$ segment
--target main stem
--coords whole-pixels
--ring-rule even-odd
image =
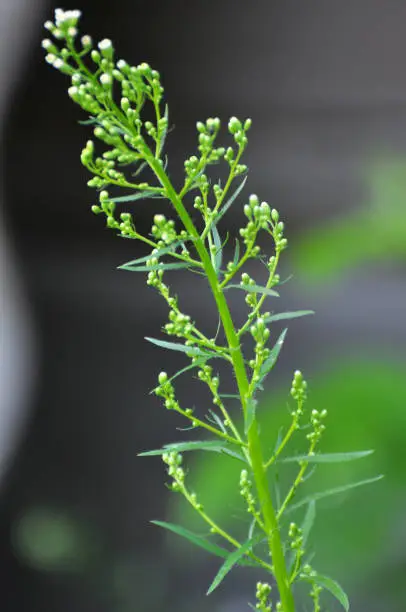
[[[235,374],[244,414],[246,410],[249,391],[249,382],[239,341],[227,302],[221,289],[209,255],[201,238],[192,220],[160,163],[152,157],[148,160],[150,165],[166,192],[168,198],[175,208],[185,228],[194,239],[194,244],[204,267],[221,319],[231,354]],[[278,587],[280,599],[284,612],[295,612],[295,605],[288,577],[278,524],[269,489],[264,463],[257,420],[254,420],[247,434],[249,454],[265,526],[269,535],[268,539],[274,572]]]

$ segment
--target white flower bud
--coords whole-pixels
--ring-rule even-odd
[[[107,39],[104,39],[98,43],[98,46],[101,51],[110,49],[111,47],[112,49],[112,44],[111,40],[106,38]]]
[[[92,45],[92,38],[88,35],[83,35],[81,39],[81,43],[83,47],[88,47]]]
[[[109,85],[112,83],[112,79],[111,75],[107,73],[103,73],[100,77],[100,81],[102,85]]]

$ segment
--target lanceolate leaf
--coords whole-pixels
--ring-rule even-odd
[[[245,420],[244,427],[245,433],[247,434],[251,427],[253,422],[254,422],[257,403],[257,402],[258,401],[253,398],[249,398],[247,402],[244,422]]]
[[[301,527],[303,539],[303,544],[305,547],[312,528],[316,517],[316,502],[313,500],[309,502],[305,517]]]
[[[159,153],[162,153],[165,143],[168,131],[168,127],[169,123],[168,118],[169,120],[169,109],[167,103],[165,106],[164,118],[166,118],[166,126],[162,133],[161,132],[160,140]]]
[[[268,323],[275,322],[282,320],[287,320],[305,316],[314,314],[314,311],[308,310],[304,310],[302,311],[297,311],[281,313],[267,316],[269,317],[264,317],[264,322]]]
[[[203,450],[220,452],[223,450],[223,446],[220,441],[215,440],[213,441],[205,441],[191,441],[187,442],[171,443],[166,445],[161,449],[154,450],[143,452],[138,454],[138,456],[147,456],[162,455],[165,453],[176,451],[176,452],[180,452],[198,450]]]
[[[126,263],[118,268],[124,268],[130,266],[135,266],[141,263],[143,263],[153,258],[159,258],[164,255],[174,253],[177,247],[184,245],[184,241],[180,240],[172,243],[166,247],[160,249],[153,253],[149,253],[148,255],[141,257]]]
[[[279,297],[279,294],[275,291],[259,285],[232,284],[230,284],[225,287],[225,289],[229,289],[233,288],[243,290],[250,293],[256,293],[263,294],[274,297]]]
[[[132,173],[132,176],[137,176],[148,166],[147,162],[142,162],[138,167],[134,173]]]
[[[228,558],[230,554],[228,550],[221,547],[203,537],[193,533],[181,526],[166,522],[153,520],[152,523],[174,533],[183,537],[194,544],[210,553],[222,558]],[[239,559],[239,565],[256,566],[255,562],[245,559]]]
[[[246,182],[247,178],[247,176],[246,176],[227,201],[222,207],[218,213],[218,214],[215,220],[215,224],[217,225],[220,220],[225,214],[231,206],[242,190]]]
[[[229,555],[224,563],[220,568],[209,588],[207,592],[207,595],[211,594],[220,584],[233,567],[234,567],[247,552],[251,550],[253,546],[259,539],[258,537],[247,540],[243,545],[242,545],[237,549],[230,554]]]
[[[164,197],[161,191],[149,190],[138,191],[138,192],[131,195],[115,197],[116,198],[109,198],[110,201],[117,202],[129,202],[136,201],[141,199],[160,198]]]
[[[377,482],[383,478],[383,475],[380,475],[373,478],[367,479],[353,483],[350,483],[346,485],[330,489],[310,495],[293,505],[289,506],[286,512],[291,512],[302,506],[307,504],[312,501],[317,501],[326,497],[344,493],[352,489]]]
[[[213,239],[214,244],[216,248],[216,252],[214,257],[215,263],[215,270],[218,275],[221,268],[223,256],[223,250],[220,236],[216,226],[212,226],[211,231]]]
[[[153,265],[149,266],[145,265],[136,266],[132,266],[129,264],[124,264],[117,269],[121,269],[133,272],[147,272],[157,270],[169,270],[190,268],[192,267],[192,263],[188,263],[160,263]]]
[[[317,573],[318,572],[312,572],[312,574],[308,577],[302,574],[301,578],[306,581],[311,583],[315,583],[331,593],[338,601],[342,606],[346,612],[348,612],[350,608],[349,601],[348,597],[342,588],[337,582],[330,578]]]
[[[196,347],[187,346],[183,344],[165,341],[149,337],[144,337],[147,341],[162,348],[186,353],[186,354],[196,356],[205,357],[218,356],[208,351],[204,351]]]
[[[367,450],[363,451],[359,451],[342,453],[333,453],[309,455],[300,455],[289,457],[287,457],[277,460],[281,463],[303,462],[310,463],[336,463],[347,462],[357,460],[370,455],[375,451],[372,450]]]
[[[236,266],[239,261],[240,249],[240,244],[238,239],[236,239],[236,243],[235,248],[233,262],[233,266]]]
[[[285,328],[278,338],[277,342],[272,349],[268,357],[261,367],[260,374],[261,380],[263,380],[271,370],[275,364],[282,348],[287,331]]]
[[[222,454],[226,454],[239,459],[245,462],[245,460],[243,456],[231,450],[227,444],[223,444],[219,441],[214,440],[210,441],[205,441],[194,441],[174,443],[167,444],[161,449],[146,451],[138,454],[138,456],[157,456],[170,452],[181,452],[199,450],[217,452]]]

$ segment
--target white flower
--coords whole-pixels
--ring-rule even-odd
[[[64,66],[64,62],[59,58],[56,58],[54,62],[53,63],[54,68],[59,69],[60,69]]]
[[[83,47],[87,47],[91,46],[92,42],[92,38],[88,35],[84,35],[81,39],[81,43]]]
[[[123,70],[127,65],[127,62],[125,60],[121,59],[117,62],[117,67],[119,70]]]
[[[81,16],[81,10],[72,10],[64,11],[63,9],[57,8],[55,11],[55,23],[58,27],[63,24],[71,21],[72,25],[76,23]]]
[[[52,32],[55,26],[54,25],[51,21],[49,21],[49,20],[45,22],[44,27],[46,29]]]
[[[104,85],[109,85],[112,83],[112,79],[111,75],[107,73],[103,73],[100,77],[100,82]]]
[[[52,44],[51,40],[47,39],[44,39],[41,44],[44,49],[47,50],[52,46]]]
[[[78,88],[75,86],[73,86],[69,88],[68,91],[69,96],[72,97],[76,96],[79,92]]]
[[[53,54],[47,54],[45,58],[46,62],[52,65],[53,65],[56,59],[57,59],[55,55]]]
[[[77,35],[78,31],[76,27],[71,26],[71,27],[68,28],[68,35],[73,38]]]
[[[101,51],[110,49],[111,47],[112,49],[112,42],[111,40],[106,38],[107,39],[104,39],[98,43],[98,46]]]

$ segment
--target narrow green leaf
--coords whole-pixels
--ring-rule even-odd
[[[240,400],[240,395],[238,394],[219,394],[220,398],[229,399],[233,399]]]
[[[77,122],[81,125],[93,125],[95,124],[100,125],[100,121],[98,119],[94,118],[91,118],[87,120],[80,120]]]
[[[170,523],[161,521],[153,520],[151,523],[183,537],[192,543],[212,554],[222,558],[228,558],[230,552],[227,550],[217,545],[203,537],[193,533],[181,526]],[[239,565],[250,566],[256,566],[256,563],[247,559],[240,559],[238,563]]]
[[[244,456],[233,451],[226,445],[217,440],[207,441],[194,441],[174,443],[167,444],[163,448],[155,450],[147,451],[138,454],[138,456],[158,456],[170,452],[183,452],[199,450],[216,452],[229,455],[245,462]]]
[[[278,339],[271,351],[268,357],[262,366],[259,374],[262,381],[271,370],[275,364],[282,348],[287,331],[287,329],[284,329],[278,338]]]
[[[215,257],[214,255],[215,270],[218,275],[221,268],[223,256],[223,250],[220,236],[216,226],[214,224],[211,229],[214,245],[216,248]]]
[[[308,310],[301,311],[297,311],[281,313],[267,316],[269,317],[264,317],[264,322],[269,323],[284,320],[292,319],[305,316],[314,314],[314,311]]]
[[[209,357],[213,355],[212,353],[203,351],[197,347],[193,347],[187,346],[183,344],[165,341],[149,337],[145,337],[145,340],[155,345],[165,349],[177,351],[185,353],[194,356]]]
[[[377,482],[383,478],[383,475],[379,475],[379,476],[352,483],[320,492],[310,495],[293,505],[288,508],[287,512],[291,512],[302,506],[307,504],[312,501],[317,501],[323,498],[339,494],[344,493],[352,489]]]
[[[254,285],[234,284],[229,284],[223,289],[231,289],[231,288],[243,290],[250,293],[258,293],[268,295],[268,296],[279,297],[279,294],[275,291],[259,285]]]
[[[151,523],[158,526],[168,530],[186,539],[196,545],[215,555],[223,558],[227,558],[229,554],[229,551],[209,541],[203,537],[193,533],[186,529],[178,525],[162,521],[152,520]]]
[[[171,382],[181,375],[187,371],[191,369],[194,369],[200,367],[206,363],[212,358],[217,357],[217,355],[208,356],[208,355],[203,357],[191,364],[190,364],[184,368],[183,368],[173,375],[167,382]]]
[[[132,176],[138,176],[143,170],[145,168],[149,165],[148,164],[147,162],[142,162],[139,166],[133,174],[132,172]]]
[[[224,216],[235,200],[241,192],[247,180],[247,176],[245,176],[243,180],[223,206],[221,208],[215,220],[215,225],[217,225],[221,218]]]
[[[129,202],[136,201],[141,199],[158,198],[163,198],[162,192],[160,192],[149,190],[143,190],[131,195],[125,196],[121,196],[113,198],[109,198],[110,201],[117,202]]]
[[[165,143],[168,131],[168,127],[169,123],[168,118],[169,120],[169,109],[167,103],[165,106],[164,118],[166,118],[166,126],[162,133],[161,134],[160,139],[159,154],[161,154],[163,150]]]
[[[236,239],[236,243],[235,248],[233,260],[233,266],[236,266],[239,260],[240,250],[240,244],[238,239]]]
[[[247,402],[245,414],[244,425],[244,430],[247,435],[254,421],[255,417],[256,409],[258,401],[253,398],[249,398]]]
[[[220,418],[213,410],[209,409],[209,412],[210,416],[206,416],[206,419],[213,424],[218,426],[220,430],[221,431],[226,434],[227,433],[227,429],[224,424],[224,423]]]
[[[192,267],[192,263],[188,263],[160,263],[150,266],[146,265],[136,266],[131,266],[128,264],[124,264],[118,267],[118,269],[134,272],[147,272],[157,270],[169,270],[190,268]]]
[[[214,356],[205,356],[188,365],[177,372],[172,376],[168,379],[168,382],[171,382],[184,373],[189,370],[194,369],[200,367],[206,363],[212,358],[219,357],[216,355],[212,355]],[[155,394],[156,390],[156,387],[149,392],[150,395]]]
[[[172,244],[157,250],[153,253],[149,253],[148,255],[141,257],[126,263],[119,267],[119,269],[128,266],[132,266],[140,264],[145,262],[153,258],[159,258],[164,255],[174,253],[178,246],[184,245],[184,241],[180,240],[173,243]]]
[[[319,574],[316,572],[312,572],[312,574],[308,577],[302,574],[301,578],[307,582],[315,583],[331,593],[343,607],[346,612],[348,612],[350,607],[348,596],[338,582],[326,576]]]
[[[211,584],[207,592],[207,595],[211,594],[214,590],[218,587],[225,577],[230,571],[247,552],[251,550],[254,543],[258,541],[258,537],[256,538],[252,538],[248,540],[236,550],[229,554],[226,560],[219,570]]]
[[[374,450],[366,450],[364,451],[360,451],[341,453],[332,453],[309,455],[300,455],[282,458],[278,460],[281,463],[304,462],[309,463],[336,463],[354,461],[373,454]]]
[[[303,545],[306,545],[309,536],[312,528],[314,524],[316,516],[316,502],[313,500],[309,502],[307,510],[301,527],[303,539]]]

